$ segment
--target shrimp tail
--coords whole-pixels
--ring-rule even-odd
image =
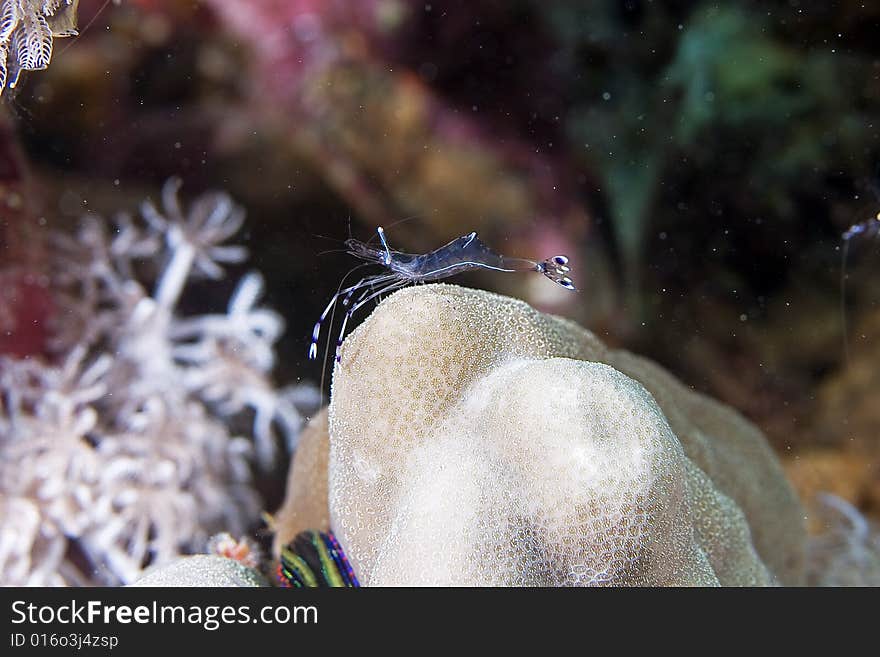
[[[536,264],[535,270],[543,274],[552,281],[570,290],[577,291],[577,289],[572,281],[567,274],[570,270],[568,264],[569,258],[563,255],[557,255],[546,259]]]

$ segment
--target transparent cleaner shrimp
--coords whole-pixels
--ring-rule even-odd
[[[874,217],[852,225],[843,233],[842,238],[843,243],[841,265],[841,313],[845,360],[846,364],[850,363],[846,307],[846,281],[847,277],[846,268],[850,244],[854,238],[876,238],[880,233],[880,211]]]
[[[338,290],[330,300],[314,327],[309,352],[309,359],[315,359],[321,328],[328,315],[341,298],[343,306],[347,308],[336,343],[336,363],[341,361],[340,352],[347,323],[355,312],[373,299],[411,284],[441,280],[471,269],[486,269],[504,272],[533,271],[541,273],[554,282],[570,290],[577,290],[567,274],[570,270],[567,257],[563,255],[554,256],[539,262],[521,258],[511,258],[495,253],[480,240],[475,232],[462,236],[435,250],[421,255],[410,254],[392,250],[388,246],[383,228],[378,226],[377,233],[382,246],[376,246],[353,239],[346,240],[348,253],[365,261],[364,266],[375,264],[385,267],[386,272],[362,278],[355,284]]]

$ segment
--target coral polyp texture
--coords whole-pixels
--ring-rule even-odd
[[[73,36],[77,35],[76,24],[76,16],[78,0],[0,0],[0,94],[5,87],[15,88],[21,72],[45,69],[49,65],[52,55],[54,38]]]
[[[631,354],[606,348],[593,334],[567,320],[538,312],[519,300],[443,284],[408,288],[391,296],[346,339],[333,381],[328,433],[314,427],[309,453],[328,452],[327,488],[313,487],[328,500],[330,524],[364,585],[746,585],[799,584],[805,582],[805,513],[762,434],[734,411],[685,387],[656,365]],[[286,507],[310,504],[300,490]]]
[[[225,313],[186,316],[178,306],[182,292],[196,277],[219,278],[224,274],[221,264],[245,260],[245,248],[224,243],[242,226],[243,212],[225,193],[205,193],[185,212],[177,199],[179,180],[173,179],[164,187],[162,208],[147,202],[142,208],[143,222],[121,214],[113,231],[98,216],[85,216],[75,237],[57,236],[53,282],[56,317],[52,359],[0,357],[0,585],[120,584],[133,582],[145,568],[170,562],[179,555],[203,550],[210,535],[222,530],[238,535],[254,527],[262,505],[253,484],[253,463],[270,465],[280,442],[292,450],[300,427],[298,404],[309,403],[308,387],[276,389],[271,380],[275,343],[284,325],[279,315],[257,305],[263,282],[258,272],[247,273],[236,287]]]

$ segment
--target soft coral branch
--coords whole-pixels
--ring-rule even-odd
[[[57,365],[39,358],[21,359],[0,356],[0,503],[11,512],[0,517],[0,584],[123,583],[134,580],[146,566],[166,562],[181,553],[201,549],[209,535],[221,529],[240,534],[256,521],[260,503],[250,474],[255,448],[262,465],[270,465],[279,438],[293,447],[302,420],[290,389],[277,390],[269,377],[274,363],[274,345],[284,329],[280,315],[257,306],[263,281],[257,272],[243,277],[224,314],[182,317],[177,306],[185,285],[196,276],[221,277],[226,262],[240,262],[245,250],[225,244],[242,225],[243,213],[224,193],[205,194],[185,210],[178,201],[179,180],[173,179],[164,187],[162,210],[145,203],[143,223],[123,214],[113,238],[100,217],[86,216],[76,237],[55,239],[59,312],[65,328],[53,342]],[[250,414],[254,422],[249,436],[237,435],[230,429]],[[153,284],[135,275],[151,263],[159,269]],[[70,543],[88,563],[69,560]]]

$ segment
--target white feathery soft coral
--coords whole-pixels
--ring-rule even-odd
[[[51,61],[54,38],[77,36],[76,19],[78,0],[0,0],[0,94],[5,87],[14,88],[17,84],[21,72],[45,69]]]
[[[243,247],[224,244],[242,225],[244,213],[225,193],[209,193],[197,199],[186,213],[177,199],[180,181],[174,178],[164,186],[162,213],[151,202],[142,205],[143,223],[122,214],[113,235],[96,215],[85,217],[75,237],[57,237],[54,281],[58,310],[53,345],[57,366],[43,360],[0,357],[0,506],[9,513],[0,514],[0,584],[115,584],[133,582],[147,566],[165,563],[183,553],[201,551],[210,535],[223,530],[239,535],[257,523],[261,503],[252,483],[252,465],[256,454],[261,465],[269,465],[279,439],[288,446],[294,446],[303,420],[298,409],[311,404],[317,393],[308,385],[277,390],[268,376],[275,362],[274,346],[285,326],[278,313],[257,306],[264,282],[256,271],[243,277],[223,313],[182,317],[177,306],[185,286],[195,277],[222,278],[222,263],[241,262],[246,254]],[[237,435],[230,429],[253,417],[250,436]],[[137,276],[137,272],[158,271],[153,281]]]
[[[164,215],[148,200],[142,206],[142,215],[154,231],[165,236],[171,259],[165,267],[154,294],[155,301],[163,306],[171,306],[175,304],[183,287],[193,268],[196,273],[214,279],[222,278],[223,270],[219,263],[238,263],[246,259],[248,253],[244,247],[222,244],[239,230],[244,220],[244,213],[225,193],[217,192],[206,194],[195,201],[188,215],[184,215],[177,196],[182,183],[179,178],[173,178],[165,183],[162,194]]]
[[[223,417],[234,416],[249,408],[254,414],[253,431],[260,463],[267,467],[275,455],[276,436],[272,429],[273,424],[279,425],[285,437],[295,436],[301,423],[301,417],[291,397],[279,393],[264,376],[274,367],[274,343],[283,331],[283,321],[277,313],[264,308],[255,308],[263,288],[263,278],[256,272],[251,272],[242,279],[230,299],[227,313],[177,320],[170,326],[170,336],[175,341],[172,353],[175,359],[184,366],[184,385],[212,405]],[[294,445],[288,440],[289,449]]]

